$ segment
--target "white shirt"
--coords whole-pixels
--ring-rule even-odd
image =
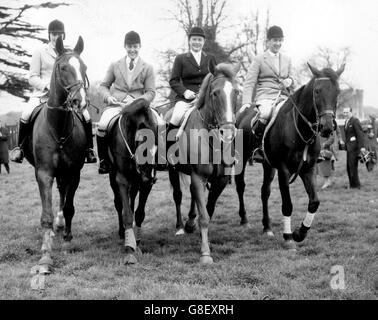
[[[195,59],[198,65],[199,66],[200,66],[201,60],[201,55],[202,51],[197,52],[191,51],[191,52]]]
[[[131,85],[132,78],[134,70],[139,58],[139,56],[136,57],[133,61],[134,65],[132,69],[131,70],[129,69],[131,61],[131,59],[128,55],[126,58],[127,72],[127,77],[126,81],[128,86],[130,87]]]
[[[126,58],[127,70],[132,72],[134,70],[139,58],[139,56],[136,57],[133,61],[134,64],[133,69],[130,70],[129,66],[130,67],[131,58],[128,55]]]
[[[279,61],[279,53],[274,53],[269,50],[268,51],[268,52],[273,59],[274,63],[274,66],[278,72],[278,73],[280,72]]]

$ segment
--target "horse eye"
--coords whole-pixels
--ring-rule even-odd
[[[315,92],[316,94],[320,94],[321,90],[322,89],[317,88],[316,90],[315,88]]]

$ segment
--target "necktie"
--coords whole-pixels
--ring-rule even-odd
[[[134,67],[134,59],[131,59],[130,62],[129,66],[129,70],[132,70]]]

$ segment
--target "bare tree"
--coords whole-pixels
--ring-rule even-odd
[[[266,26],[261,27],[259,12],[253,13],[242,19],[242,22],[234,25],[226,24],[229,18],[226,12],[227,0],[179,0],[174,2],[174,10],[170,10],[171,20],[175,20],[188,36],[192,26],[201,26],[204,30],[206,36],[205,51],[215,56],[217,62],[236,62],[241,63],[240,82],[243,80],[248,67],[258,50],[258,42],[265,40]],[[168,83],[171,69],[176,53],[171,50],[161,53],[163,63],[158,71],[159,78],[158,90],[158,94],[163,100],[171,97],[170,90]],[[220,45],[218,41],[218,36],[227,29],[235,30],[235,35],[230,43],[225,45]],[[267,11],[266,25],[268,25],[269,19],[269,11]]]
[[[328,47],[318,47],[315,53],[310,56],[307,60],[303,62],[296,68],[295,73],[295,79],[298,85],[301,85],[305,83],[310,79],[312,75],[307,65],[307,61],[315,66],[320,69],[323,68],[331,68],[335,70],[339,69],[343,63],[347,63],[351,59],[352,53],[350,47],[344,47],[336,49],[332,49]],[[344,75],[340,80],[341,86],[352,89],[354,86],[351,81],[347,80]]]
[[[45,2],[37,5],[25,5],[21,7],[12,7],[0,6],[0,91],[4,91],[27,100],[26,92],[29,85],[26,79],[25,70],[29,70],[29,63],[24,59],[31,56],[22,45],[22,41],[29,40],[48,42],[45,38],[40,38],[40,32],[47,29],[41,26],[32,24],[24,20],[24,14],[32,9],[37,9],[46,8],[51,9],[70,4],[64,3],[57,3]]]

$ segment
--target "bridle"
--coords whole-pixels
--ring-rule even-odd
[[[331,81],[330,77],[322,77],[318,78],[315,78],[314,83],[312,95],[313,97],[313,106],[315,113],[316,117],[316,121],[313,123],[309,121],[306,117],[300,110],[290,95],[288,95],[294,107],[292,113],[293,115],[294,125],[298,134],[303,142],[307,145],[308,144],[312,144],[315,140],[315,139],[319,132],[320,119],[324,116],[328,115],[332,115],[333,119],[335,119],[335,107],[331,108],[333,109],[328,108],[323,112],[319,114],[318,107],[316,103],[315,94],[315,83],[318,81]],[[295,110],[306,124],[312,133],[311,137],[309,139],[305,139],[299,129],[298,126],[295,115]]]
[[[59,62],[63,57],[68,56],[75,56],[72,52],[65,53],[58,57],[55,63],[55,71],[54,69],[55,77],[55,83],[62,87],[66,91],[67,97],[61,108],[71,110],[76,109],[73,102],[76,95],[81,89],[84,89],[86,94],[86,105],[90,104],[89,103],[89,98],[87,92],[89,88],[89,79],[85,73],[84,81],[80,80],[67,86],[64,85],[61,76],[61,71]],[[78,109],[81,110],[81,108]]]
[[[75,107],[73,101],[76,94],[83,88],[86,93],[86,105],[90,104],[89,103],[89,99],[87,93],[89,86],[89,79],[85,73],[85,81],[79,80],[74,83],[67,86],[64,85],[61,76],[61,71],[59,61],[64,57],[69,55],[73,56],[73,53],[69,52],[70,53],[65,53],[58,57],[55,63],[54,71],[55,77],[55,84],[63,88],[67,94],[67,97],[65,101],[61,106],[55,107],[51,107],[46,103],[47,109],[62,109],[69,112],[72,121],[72,127],[68,135],[64,137],[56,138],[50,125],[48,123],[48,128],[51,135],[60,149],[63,149],[64,145],[69,139],[73,134],[75,124],[74,121],[74,113],[78,108]],[[68,121],[68,113],[64,118],[64,128],[66,128]]]
[[[206,94],[207,95],[210,102],[210,108],[214,115],[211,120],[208,119],[202,114],[201,109],[197,109],[197,111],[200,117],[209,130],[213,130],[214,129],[219,130],[223,128],[223,127],[230,126],[233,130],[234,134],[231,141],[224,141],[222,134],[221,137],[222,142],[231,143],[234,139],[236,134],[235,133],[236,132],[235,128],[235,121],[229,121],[221,122],[218,120],[222,118],[222,115],[219,110],[214,104],[213,100],[211,96],[211,87],[213,82],[219,79],[223,78],[227,78],[227,77],[223,75],[214,77],[216,76],[211,75],[212,78],[209,81]],[[235,91],[238,93],[237,89]]]

